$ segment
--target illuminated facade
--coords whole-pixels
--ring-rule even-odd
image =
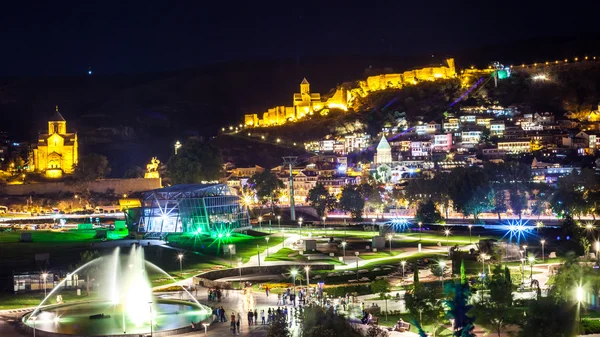
[[[260,116],[259,114],[245,114],[244,121],[245,127],[273,126],[295,121],[316,113],[326,115],[331,108],[346,111],[350,108],[355,97],[359,96],[366,97],[370,92],[390,88],[401,88],[406,85],[416,84],[420,81],[432,81],[457,77],[453,58],[448,58],[443,65],[417,69],[395,74],[386,74],[371,76],[363,81],[359,81],[358,87],[348,90],[339,86],[330,98],[324,100],[319,93],[311,93],[310,85],[306,78],[300,83],[300,92],[293,95],[293,107],[277,106],[269,109]]]
[[[227,235],[234,231],[249,227],[249,220],[247,212],[240,202],[240,197],[234,194],[226,184],[181,184],[146,192],[142,199],[142,208],[138,225],[138,231],[159,233],[184,232],[209,235],[215,237]]]
[[[384,164],[390,163],[392,162],[392,158],[391,147],[389,143],[385,137],[385,135],[383,135],[376,149],[375,162],[375,164]]]
[[[261,118],[256,114],[245,114],[244,124],[248,127],[279,125],[300,119],[308,115],[313,115],[316,111],[326,115],[329,109],[340,109],[346,111],[349,97],[347,91],[343,89],[338,89],[333,96],[326,100],[323,100],[320,93],[312,93],[310,90],[310,83],[304,78],[300,85],[300,93],[293,93],[293,106],[289,107],[283,106],[277,106],[270,109],[263,113]]]
[[[69,174],[73,172],[75,166],[78,162],[78,142],[77,133],[67,133],[66,121],[60,113],[56,105],[55,113],[48,122],[48,132],[39,135],[37,146],[33,151],[33,161],[35,171],[42,173],[47,177],[52,178],[56,178],[60,177],[64,174]]]

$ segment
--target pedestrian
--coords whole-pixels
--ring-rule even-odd
[[[232,331],[232,335],[235,335],[236,333],[236,316],[234,312],[232,312],[230,316],[230,328]]]
[[[265,312],[263,308],[261,311],[261,324],[264,325],[265,325]]]
[[[250,312],[249,310],[247,316],[248,318],[248,325],[252,325],[253,319],[253,313],[250,309]]]
[[[287,320],[288,312],[287,305],[285,308],[284,306],[283,313],[285,320]]]
[[[238,312],[237,316],[237,320],[236,324],[237,328],[237,335],[240,335],[241,320],[242,320],[241,314]]]
[[[258,312],[256,308],[255,307],[254,314],[254,324],[257,325],[258,323]]]
[[[220,319],[220,309],[218,306],[215,310],[215,313],[213,318],[213,322],[221,320]]]
[[[222,305],[220,309],[221,318],[221,322],[226,322],[226,314],[224,309]]]
[[[271,323],[270,322],[272,319],[272,314],[273,312],[269,306],[267,314],[267,323]]]
[[[265,291],[267,298],[269,295],[269,287],[268,286],[269,285],[265,286]]]
[[[282,294],[278,294],[277,297],[278,297],[277,304],[278,306],[281,305],[282,301],[281,303],[282,299]]]

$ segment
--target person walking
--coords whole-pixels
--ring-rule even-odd
[[[269,285],[265,286],[265,291],[267,298],[269,295],[269,287],[268,286]]]
[[[250,310],[249,310],[247,315],[248,319],[248,325],[252,325],[253,319],[253,312]]]
[[[236,333],[236,316],[234,312],[232,312],[230,316],[230,328],[232,332],[232,335],[235,335]]]
[[[240,333],[241,323],[242,317],[240,313],[238,311],[237,318],[237,323],[236,321],[237,329],[237,334],[239,337]]]
[[[261,324],[264,325],[265,325],[265,312],[263,308],[261,311]]]

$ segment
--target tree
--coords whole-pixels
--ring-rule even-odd
[[[219,179],[222,174],[223,161],[220,149],[213,145],[194,137],[187,140],[179,150],[177,154],[174,154],[169,160],[167,164],[167,175],[172,184],[189,184],[200,183],[204,181],[213,181]]]
[[[354,185],[347,185],[343,188],[341,197],[339,201],[340,208],[345,211],[350,212],[353,219],[356,220],[361,220],[363,211],[365,205],[365,201],[358,188],[358,186]]]
[[[451,171],[448,183],[448,194],[452,200],[456,208],[466,216],[473,215],[476,221],[479,214],[493,208],[493,191],[490,186],[488,177],[484,171],[476,167],[470,167],[468,168],[458,168]]]
[[[563,302],[570,302],[573,298],[573,290],[575,286],[581,282],[583,275],[583,269],[579,264],[576,256],[573,252],[569,252],[565,257],[565,261],[551,278],[549,282],[551,284],[550,295],[554,298],[556,302],[562,301]]]
[[[428,201],[419,204],[415,217],[415,221],[421,222],[427,224],[436,224],[443,223],[443,219],[441,215],[435,206],[432,200],[430,198]]]
[[[577,306],[565,301],[551,297],[540,297],[536,300],[530,302],[523,320],[521,320],[519,336],[526,337],[571,337],[576,335],[576,310]]]
[[[335,206],[335,199],[328,191],[323,184],[317,183],[313,188],[309,190],[308,196],[307,198],[311,207],[313,207],[317,213],[318,217],[320,218],[326,215],[326,211],[332,211]]]
[[[292,335],[291,334],[288,328],[288,325],[284,316],[280,315],[275,315],[275,317],[272,323],[267,332],[266,337],[289,337]]]
[[[80,260],[77,266],[73,266],[72,269],[76,269],[100,257],[99,251],[93,251],[87,250],[82,252],[80,256]],[[86,295],[89,296],[90,288],[92,279],[98,271],[97,267],[93,265],[89,265],[81,270],[81,272],[86,278]]]
[[[464,285],[459,283],[448,283],[445,288],[445,292],[451,298],[444,301],[447,307],[447,316],[448,316],[454,319],[454,327],[453,336],[460,337],[474,337],[473,331],[475,318],[469,315],[472,305],[468,304],[471,294],[469,290],[468,285]]]
[[[320,307],[314,306],[312,307],[306,306],[303,313],[302,327],[299,334],[303,337],[333,337],[337,336],[356,337],[362,337],[361,332],[356,329],[352,324],[341,315],[335,314],[332,307],[326,310]]]
[[[460,270],[460,276],[461,284],[467,284],[466,269],[465,271],[464,259],[461,259]]]
[[[376,280],[371,283],[371,292],[376,294],[381,293],[385,293],[390,291],[390,284],[388,280],[386,279],[379,279],[381,280]]]
[[[443,319],[443,315],[444,311],[442,303],[439,299],[442,295],[438,286],[422,285],[415,288],[411,291],[406,292],[404,298],[406,307],[414,321],[417,321],[420,326],[427,325],[434,325],[433,331],[434,335]]]
[[[415,288],[416,289],[419,285],[419,272],[418,265],[415,261],[414,267],[413,280],[413,288]]]
[[[501,221],[501,213],[507,212],[506,201],[505,193],[504,189],[494,189],[493,196],[494,194],[493,212],[497,213],[499,221],[500,219]]]
[[[274,205],[275,193],[279,190],[284,188],[283,181],[278,178],[276,174],[272,173],[269,169],[264,171],[255,173],[248,181],[248,183],[256,192],[258,199],[264,202],[269,201],[271,206],[272,214],[274,214]]]
[[[510,278],[510,272],[507,267],[504,268],[500,265],[496,265],[493,270],[487,286],[490,291],[490,298],[475,305],[474,308],[475,315],[477,318],[477,323],[487,329],[496,331],[499,337],[501,332],[510,320],[510,309],[512,305],[513,298],[512,293],[512,282]]]
[[[123,178],[127,179],[136,178],[143,178],[145,173],[144,169],[138,166],[134,166],[134,167],[129,168],[124,174]]]
[[[90,153],[80,157],[78,162],[75,167],[73,175],[76,180],[84,182],[90,182],[99,179],[103,178],[110,173],[111,169],[108,162],[107,157],[99,154]]]
[[[511,208],[513,212],[513,214],[518,214],[520,220],[522,216],[522,212],[527,206],[527,199],[524,192],[519,191],[517,188],[514,188],[510,190],[510,195],[509,200]]]

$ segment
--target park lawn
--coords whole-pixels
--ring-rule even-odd
[[[392,252],[392,254],[391,255],[389,251],[382,251],[371,253],[364,253],[359,256],[361,259],[366,260],[370,260],[380,258],[390,258],[395,256],[401,253],[401,251],[396,250]]]
[[[266,236],[253,236],[234,233],[231,237],[217,238],[213,238],[203,235],[196,235],[185,233],[177,233],[168,236],[169,245],[182,249],[197,252],[202,254],[209,258],[212,257],[220,257],[224,259],[232,259],[236,261],[240,258],[244,263],[248,261],[251,256],[256,255],[258,251],[263,255],[267,246],[267,242],[264,237],[269,237],[268,245],[271,247],[278,245],[283,241],[281,236],[276,235]],[[230,244],[235,245],[236,253],[231,257],[223,251],[224,247]]]
[[[36,292],[34,293],[24,293],[16,294],[0,293],[0,310],[14,309],[28,307],[35,307],[39,305],[44,298],[44,292]],[[87,301],[97,299],[99,295],[97,291],[90,291],[90,295],[86,297],[85,289],[82,289],[81,296],[77,296],[76,290],[62,290],[57,292],[50,297],[44,305],[56,304],[56,295],[60,294],[63,298],[63,302],[68,303],[72,303],[82,301]]]
[[[300,255],[295,250],[288,248],[283,248],[278,251],[274,253],[269,254],[269,256],[265,258],[265,261],[295,261],[299,260],[296,258]]]

